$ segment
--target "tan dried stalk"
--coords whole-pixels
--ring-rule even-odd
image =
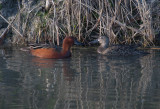
[[[158,18],[158,12],[160,6],[158,4],[153,10],[153,5],[155,6],[156,3],[160,3],[159,2],[158,0],[151,1],[153,2],[148,3],[144,0],[140,1],[141,0],[60,0],[58,1],[50,0],[46,0],[46,4],[50,1],[49,3],[53,2],[52,3],[52,5],[49,11],[48,16],[53,16],[51,17],[46,17],[47,26],[50,28],[47,32],[47,33],[51,39],[52,37],[52,42],[54,42],[54,40],[57,40],[59,45],[59,37],[63,37],[67,35],[72,35],[84,40],[86,39],[90,39],[90,36],[95,34],[100,35],[105,35],[105,34],[109,36],[111,40],[111,43],[141,43],[145,46],[150,45],[148,46],[153,45],[153,41],[155,34],[155,30],[158,34],[160,26],[160,24],[156,23],[154,21],[158,22],[160,22]],[[154,10],[154,16],[156,11],[157,14],[156,18],[155,16],[153,21],[153,20],[153,12]],[[32,21],[27,20],[27,21],[32,22]]]

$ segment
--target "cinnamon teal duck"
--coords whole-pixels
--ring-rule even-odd
[[[32,47],[34,46],[29,47],[29,50],[32,55],[38,57],[43,58],[58,59],[66,58],[71,57],[71,48],[73,44],[81,44],[81,43],[77,41],[75,37],[70,36],[66,36],[68,37],[65,37],[63,41],[62,48],[61,47],[57,47],[43,46],[36,46]],[[28,51],[22,48],[21,50],[24,51]]]

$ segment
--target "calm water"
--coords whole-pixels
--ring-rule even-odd
[[[0,52],[0,109],[160,109],[160,50],[148,51],[151,54],[141,57],[110,57],[102,56],[96,53],[96,48],[75,48],[72,50],[73,54],[71,58],[67,59],[44,59],[33,57],[27,52],[23,52],[18,49],[14,48],[10,48],[2,49],[1,47]]]

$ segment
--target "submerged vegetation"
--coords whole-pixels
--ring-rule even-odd
[[[93,39],[94,34],[97,36],[102,35],[108,35],[111,39],[110,43],[118,44],[116,43],[124,44],[139,44],[143,46],[151,46],[155,44],[155,37],[160,31],[160,1],[158,0],[98,0],[46,0],[26,1],[22,0],[22,1],[17,0],[18,8],[18,13],[14,20],[13,25],[12,32],[13,31],[12,43],[21,44],[28,42],[44,42],[48,41],[58,45],[60,44],[59,40],[64,38],[67,35],[71,35],[76,37],[82,42],[86,43]]]

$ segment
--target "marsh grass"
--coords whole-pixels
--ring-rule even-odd
[[[21,13],[21,15],[25,13],[25,17],[18,19],[19,23],[18,28],[22,28],[24,30],[20,32],[26,36],[27,40],[33,42],[39,42],[37,43],[48,41],[59,45],[60,43],[59,41],[67,35],[71,35],[76,37],[82,42],[88,42],[94,38],[90,37],[93,35],[108,35],[111,40],[111,44],[121,43],[122,44],[140,44],[143,46],[151,46],[155,44],[153,42],[156,34],[160,31],[160,22],[159,18],[160,2],[159,0],[153,0],[146,2],[146,0],[55,0],[57,1],[51,0],[46,0],[47,2],[43,1],[39,1],[38,4],[34,5],[28,2],[28,7],[25,11]],[[24,8],[23,3],[21,8]],[[47,8],[45,10],[45,4]]]

